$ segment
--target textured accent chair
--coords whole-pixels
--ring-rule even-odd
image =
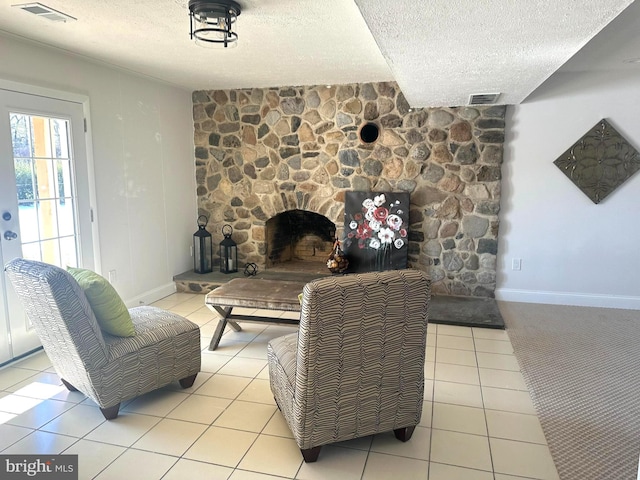
[[[430,291],[430,278],[422,272],[410,269],[329,277],[313,281],[304,286],[299,332],[270,340],[268,347],[268,360],[271,391],[307,463],[316,461],[322,445],[393,430],[399,440],[408,441],[420,420],[423,406],[425,351]]]
[[[121,402],[159,388],[178,380],[183,388],[191,387],[201,366],[200,330],[197,325],[178,315],[155,307],[143,306],[129,309],[136,335],[128,338],[113,336],[101,330],[83,290],[71,275],[59,267],[35,261],[15,259],[6,266],[5,270],[23,304],[28,318],[33,325],[52,364],[64,385],[71,391],[79,391],[96,402],[107,420],[116,419]]]

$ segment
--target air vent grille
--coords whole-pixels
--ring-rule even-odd
[[[70,16],[61,12],[60,12],[40,3],[30,3],[26,4],[17,4],[12,6],[23,10],[26,12],[45,18],[52,21],[59,22],[75,21],[77,19]]]
[[[469,97],[469,105],[487,105],[496,103],[501,93],[484,93],[482,94],[471,94]]]

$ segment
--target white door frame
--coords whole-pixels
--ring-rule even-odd
[[[0,78],[0,89],[38,96],[78,103],[82,105],[85,122],[85,135],[89,196],[92,212],[92,236],[94,265],[86,265],[83,267],[91,269],[99,273],[101,272],[101,260],[99,238],[99,231],[94,168],[93,147],[91,130],[90,109],[90,101],[88,96],[81,94],[53,89],[34,85],[21,83]]]

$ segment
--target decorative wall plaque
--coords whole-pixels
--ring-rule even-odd
[[[640,156],[637,150],[603,118],[588,132],[557,159],[554,163],[572,182],[596,204],[600,202],[640,169]]]
[[[344,250],[349,262],[349,272],[380,271],[394,269],[403,269],[407,267],[409,206],[410,198],[409,193],[403,192],[381,192],[347,191],[345,195],[345,233]]]

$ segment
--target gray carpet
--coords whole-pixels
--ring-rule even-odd
[[[511,341],[538,414],[561,480],[636,480],[640,450],[640,311],[514,303],[501,302],[500,307]]]

